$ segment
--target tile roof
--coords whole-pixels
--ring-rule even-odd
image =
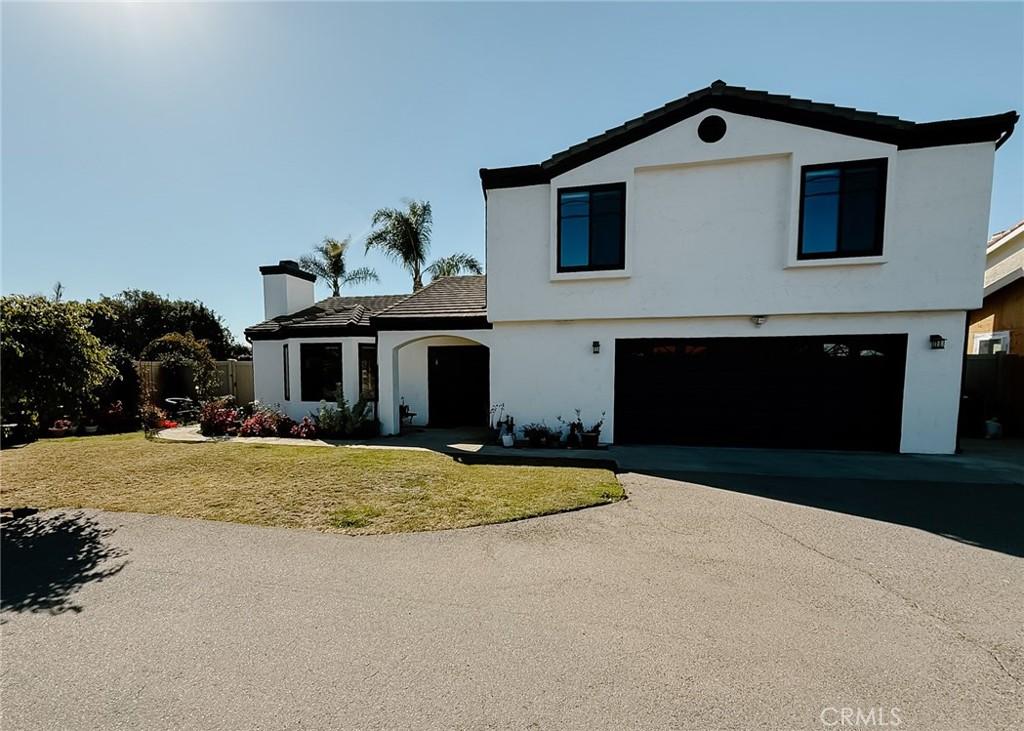
[[[1009,227],[995,233],[990,236],[987,242],[987,247],[991,247],[998,242],[998,241],[1017,229],[1021,228],[1024,224],[1024,220],[1021,220]]]
[[[924,123],[916,123],[891,116],[734,86],[719,80],[703,88],[555,154],[539,164],[479,170],[483,190],[546,183],[554,177],[646,137],[708,109],[716,109],[800,125],[896,145],[904,149],[988,141],[1001,145],[1011,134],[1019,115],[1012,111],[997,115]]]
[[[258,339],[272,337],[315,335],[324,328],[341,329],[364,329],[371,333],[370,317],[410,297],[409,294],[395,295],[345,296],[327,298],[316,303],[311,307],[289,314],[270,319],[246,329],[245,333],[247,337]]]
[[[414,294],[349,297],[330,297],[292,314],[276,317],[246,329],[245,335],[253,340],[326,335],[371,334],[378,329],[398,328],[403,329],[406,324],[431,320],[430,326],[443,325],[443,320],[468,326],[486,327],[486,277],[481,275],[438,278]]]
[[[374,316],[375,322],[394,318],[479,317],[486,316],[486,275],[481,275],[443,277],[435,280],[417,292]]]

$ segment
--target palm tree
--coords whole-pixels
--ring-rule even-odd
[[[346,267],[345,257],[351,236],[340,241],[326,236],[321,243],[313,247],[314,254],[301,257],[299,261],[300,268],[329,283],[334,297],[339,296],[341,288],[372,281],[379,281],[378,275],[372,268],[364,267],[349,271]]]
[[[399,263],[410,272],[413,278],[413,290],[417,291],[423,287],[422,275],[425,271],[433,277],[457,275],[464,271],[482,273],[481,263],[469,254],[457,253],[427,265],[432,227],[432,213],[430,203],[426,201],[405,200],[406,208],[402,210],[393,208],[382,208],[376,211],[372,220],[373,229],[366,239],[366,251],[375,248],[379,249],[389,258]]]
[[[474,257],[465,253],[457,253],[435,260],[426,270],[433,279],[448,276],[456,276],[465,272],[476,274],[482,274],[483,270],[479,261]]]

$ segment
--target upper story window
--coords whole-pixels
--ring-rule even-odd
[[[625,183],[561,189],[558,196],[558,272],[568,272],[625,269]]]
[[[340,343],[301,343],[300,350],[301,401],[337,401],[342,379],[342,347]]]
[[[885,159],[806,166],[802,168],[800,226],[798,259],[846,258],[881,255],[887,164]]]

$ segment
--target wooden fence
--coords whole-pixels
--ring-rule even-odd
[[[158,362],[152,361],[136,361],[136,367],[143,385],[158,403],[169,397],[183,396],[196,397],[191,370],[186,368],[179,372],[171,373]],[[216,362],[219,381],[215,395],[233,395],[238,403],[248,403],[254,400],[253,362],[249,361],[226,360]]]

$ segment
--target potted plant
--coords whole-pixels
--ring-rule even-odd
[[[503,447],[510,448],[514,446],[515,440],[515,426],[513,417],[509,414],[505,419],[502,429],[501,444],[502,442]]]
[[[549,429],[548,433],[545,440],[546,444],[549,448],[559,448],[562,446],[561,437],[562,435],[560,430],[556,429]]]
[[[605,412],[602,412],[601,417],[598,421],[594,423],[588,428],[583,428],[580,434],[582,448],[587,449],[596,449],[598,446],[600,433],[604,420]]]
[[[492,405],[489,410],[488,428],[489,434],[489,443],[500,443],[501,438],[504,410],[504,403]]]
[[[576,419],[566,422],[560,415],[556,418],[560,423],[568,427],[568,431],[565,446],[570,449],[575,449],[580,447],[581,442],[580,435],[583,430],[583,424],[580,417],[580,409],[575,409]]]
[[[548,428],[542,423],[533,422],[523,427],[523,434],[531,448],[540,448],[543,444],[549,432]]]
[[[599,437],[606,412],[602,412],[600,419],[589,427],[585,426],[582,420],[580,409],[575,409],[576,418],[567,424],[569,432],[566,442],[567,448],[577,448],[594,449],[598,448]],[[559,423],[566,424],[562,418],[558,417]]]
[[[64,437],[72,430],[73,424],[70,419],[65,418],[55,419],[52,426],[48,430],[51,437]]]
[[[598,440],[601,435],[601,427],[604,426],[604,412],[601,412],[601,418],[592,424],[589,429],[585,428],[580,434],[580,442],[584,449],[596,449]]]

